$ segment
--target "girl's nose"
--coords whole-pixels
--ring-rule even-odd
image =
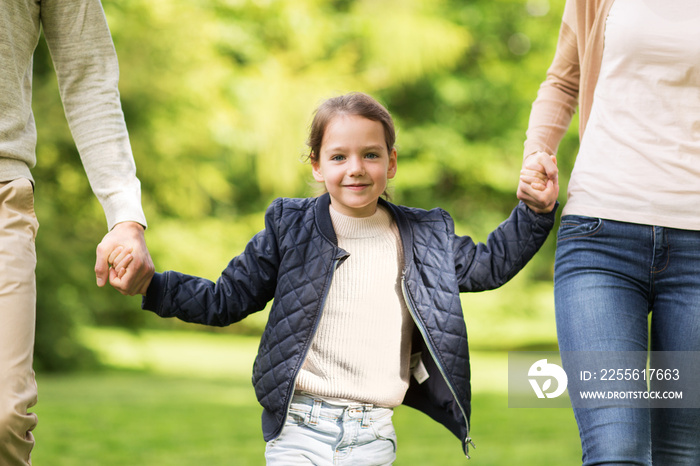
[[[360,157],[350,157],[347,170],[349,176],[360,176],[364,174],[364,166]]]

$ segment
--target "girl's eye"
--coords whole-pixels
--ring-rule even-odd
[[[378,154],[374,153],[369,153],[364,157],[371,159],[375,159],[381,157]]]
[[[333,161],[340,161],[344,160],[345,157],[342,155],[338,154],[330,157],[330,160]]]

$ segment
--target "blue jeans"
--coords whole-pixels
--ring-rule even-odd
[[[554,280],[557,332],[560,351],[700,351],[700,232],[626,223],[579,216],[563,216],[558,236]],[[575,408],[574,412],[580,433],[584,465],[614,464],[657,465],[700,465],[700,409],[645,409],[610,406],[597,408]],[[577,370],[563,361],[567,373]],[[651,328],[647,319],[651,312]]]
[[[396,436],[392,422],[393,409],[376,408],[371,405],[358,403],[348,406],[333,405],[309,395],[294,394],[286,423],[279,437],[267,443],[265,456],[268,465],[312,465],[316,466],[335,465],[391,465],[396,457]]]

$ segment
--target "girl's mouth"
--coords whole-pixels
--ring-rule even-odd
[[[348,184],[350,185],[345,185],[346,188],[352,190],[361,190],[365,188],[370,185],[364,184]]]

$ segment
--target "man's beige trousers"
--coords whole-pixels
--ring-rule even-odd
[[[35,441],[31,432],[37,421],[36,415],[26,412],[37,402],[37,389],[32,366],[36,313],[36,289],[35,272],[36,264],[35,241],[38,225],[34,211],[32,183],[26,179],[19,179],[9,182],[0,182],[0,466],[30,465],[30,453]]]

